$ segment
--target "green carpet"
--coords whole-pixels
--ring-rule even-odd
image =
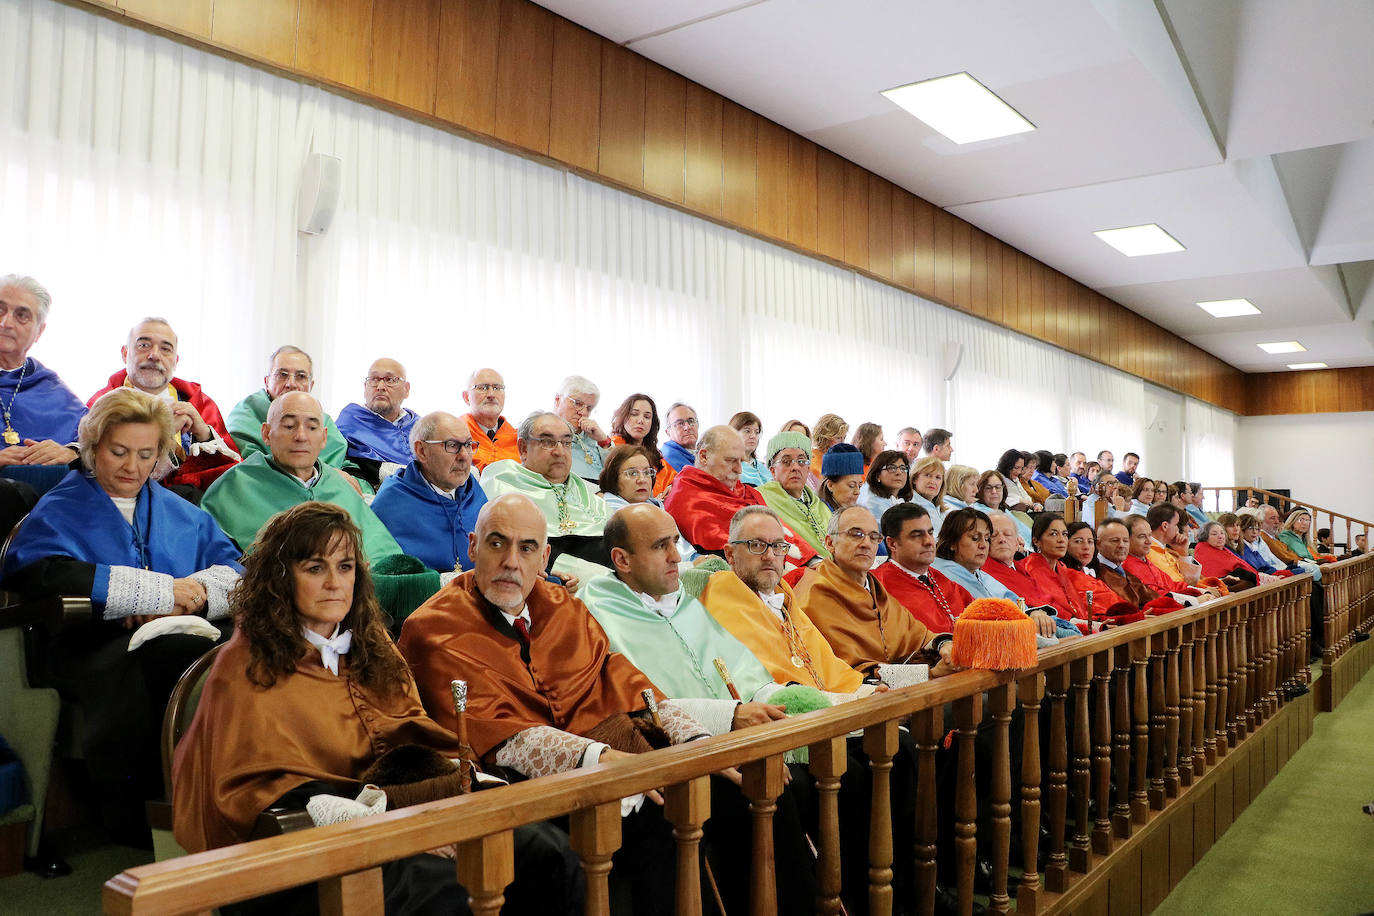
[[[124,846],[111,845],[87,836],[67,837],[63,848],[65,857],[74,872],[66,877],[48,880],[27,873],[0,879],[0,913],[28,916],[84,916],[101,913],[101,888],[108,879],[129,868],[151,862],[153,853]]]
[[[1362,914],[1374,912],[1374,818],[1360,809],[1374,800],[1374,673],[1368,673],[1333,713],[1316,715],[1312,736],[1281,770],[1155,912],[1164,916],[1292,914]]]

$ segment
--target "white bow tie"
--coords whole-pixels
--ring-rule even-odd
[[[321,656],[322,664],[333,674],[337,677],[339,657],[348,653],[351,647],[351,630],[346,630],[341,633],[337,631],[333,637],[328,639],[307,628],[303,630],[307,642],[319,649]]]

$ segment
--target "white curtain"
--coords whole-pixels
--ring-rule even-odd
[[[1184,464],[1188,479],[1206,486],[1230,486],[1237,480],[1235,456],[1236,422],[1234,415],[1222,409],[1187,397],[1184,404]],[[1223,495],[1223,503],[1229,502],[1229,498]]]
[[[491,365],[507,377],[509,418],[549,405],[560,378],[575,372],[602,387],[601,422],[627,393],[647,390],[661,405],[687,400],[709,426],[747,408],[762,416],[766,437],[794,416],[810,424],[824,411],[881,424],[890,443],[902,425],[955,431],[955,461],[990,468],[1004,447],[1122,451],[1141,422],[1142,381],[814,259],[529,160],[47,0],[0,0],[0,272],[33,273],[54,292],[48,333],[34,352],[86,395],[119,366],[118,349],[131,325],[149,313],[168,317],[181,337],[182,375],[202,382],[225,410],[260,383],[266,354],[282,343],[295,343],[315,355],[318,393],[331,413],[358,398],[368,362],[385,354],[406,364],[414,409],[464,411],[460,393],[470,370]],[[343,183],[338,210],[329,233],[315,238],[295,233],[295,198],[302,166],[311,151],[340,157]],[[1213,421],[1199,447],[1228,455],[1234,429]],[[950,352],[963,354],[952,380],[944,379]]]

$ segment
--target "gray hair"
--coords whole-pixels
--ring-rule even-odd
[[[834,511],[831,516],[827,528],[827,535],[834,537],[838,535],[840,531],[841,519],[846,512],[857,509],[866,509],[866,507],[856,503],[842,507]]]
[[[694,417],[698,415],[695,409],[684,402],[674,402],[663,414],[666,423],[667,418],[672,411],[678,408],[685,408],[690,411],[691,411]]]
[[[703,432],[697,444],[698,455],[703,452],[714,452],[722,446],[722,439],[728,438],[732,433],[735,437],[739,437],[739,432],[728,426],[715,426]]]
[[[134,331],[141,326],[146,324],[153,323],[162,324],[172,331],[175,338],[175,332],[169,320],[163,317],[155,316],[145,316],[135,323],[130,329],[126,343],[132,343],[134,336]]]
[[[749,518],[757,516],[766,516],[772,518],[782,524],[780,517],[773,509],[763,505],[749,505],[738,510],[731,519],[728,536],[730,541],[740,540],[741,530],[744,524]]]
[[[45,324],[51,305],[51,295],[44,286],[31,276],[15,274],[8,274],[0,277],[0,288],[13,287],[20,289],[32,296],[37,306],[39,324]]]
[[[599,388],[587,378],[577,375],[571,375],[563,379],[557,392],[560,397],[566,397],[575,393],[583,393],[599,401],[600,395]]]
[[[420,441],[433,439],[438,425],[445,420],[451,420],[458,424],[463,425],[456,417],[449,413],[442,411],[435,411],[420,417],[412,427],[409,436],[409,443],[413,453],[415,444]]]
[[[517,439],[523,441],[530,441],[532,437],[532,430],[535,423],[542,418],[550,417],[556,420],[567,428],[571,436],[572,429],[563,418],[549,411],[537,410],[527,416],[520,424],[517,431]]]
[[[1222,529],[1224,537],[1226,535],[1225,528],[1220,522],[1213,520],[1203,525],[1199,534],[1199,541],[1206,541],[1210,535],[1211,530],[1214,528]]]
[[[307,352],[296,346],[288,344],[279,347],[269,355],[269,363],[267,369],[269,375],[278,357],[284,354],[294,353],[298,353],[302,355],[306,358],[310,371],[313,377],[313,360]]]

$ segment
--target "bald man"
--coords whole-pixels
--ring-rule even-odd
[[[338,414],[337,427],[348,442],[347,456],[359,469],[359,475],[375,488],[384,479],[410,462],[412,458],[409,434],[419,417],[414,411],[404,407],[403,402],[411,393],[404,366],[394,359],[380,358],[371,365],[364,380],[362,404],[350,403]]]

